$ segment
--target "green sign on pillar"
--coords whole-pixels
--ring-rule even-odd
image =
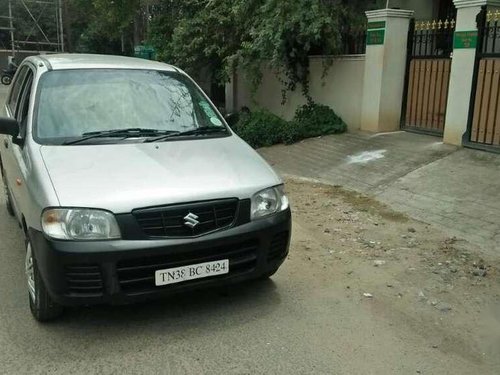
[[[368,30],[367,33],[367,45],[382,45],[384,44],[385,36],[385,29],[381,29],[377,30]]]
[[[478,32],[477,30],[473,30],[471,31],[459,31],[455,32],[454,37],[454,48],[457,49],[471,49],[476,48],[478,39]]]
[[[384,21],[378,21],[374,22],[369,22],[367,26],[367,45],[383,45],[385,40],[386,22]]]

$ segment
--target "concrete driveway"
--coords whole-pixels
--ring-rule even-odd
[[[391,133],[374,135],[362,133],[351,133],[307,140],[290,146],[277,146],[259,150],[261,154],[281,173],[320,181],[332,185],[339,185],[371,196],[412,217],[436,226],[450,235],[465,239],[475,244],[479,253],[498,260],[500,252],[500,155],[445,145],[439,138],[406,132]]]

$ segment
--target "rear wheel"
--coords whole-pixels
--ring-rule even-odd
[[[26,252],[25,269],[28,289],[29,301],[31,312],[34,318],[40,322],[44,322],[52,320],[58,317],[63,313],[63,307],[54,302],[48,293],[43,281],[40,275],[35,257],[34,257],[31,244],[28,239],[26,242]]]
[[[7,85],[7,86],[11,84],[11,77],[6,75],[3,75],[1,78],[1,80],[2,84]]]

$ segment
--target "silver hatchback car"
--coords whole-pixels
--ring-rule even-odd
[[[267,163],[228,127],[224,119],[199,87],[181,70],[166,64],[125,57],[67,54],[30,57],[21,64],[12,83],[0,122],[0,162],[9,213],[16,217],[24,231],[26,242],[25,266],[30,307],[35,318],[41,322],[60,316],[64,305],[122,304],[204,287],[221,285],[272,276],[288,255],[291,227],[291,213],[281,180]]]

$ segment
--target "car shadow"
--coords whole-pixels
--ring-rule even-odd
[[[211,330],[230,324],[234,326],[245,324],[250,320],[263,319],[277,310],[281,301],[279,291],[275,282],[270,280],[252,281],[226,287],[194,291],[172,296],[159,300],[127,305],[113,306],[95,306],[89,307],[67,308],[64,315],[56,321],[49,324],[51,330],[62,330],[73,333],[73,337],[92,334],[102,335],[107,333],[114,337],[122,335],[129,336],[134,334],[143,335],[147,333],[156,334],[173,334],[194,328],[202,330],[205,328]]]

